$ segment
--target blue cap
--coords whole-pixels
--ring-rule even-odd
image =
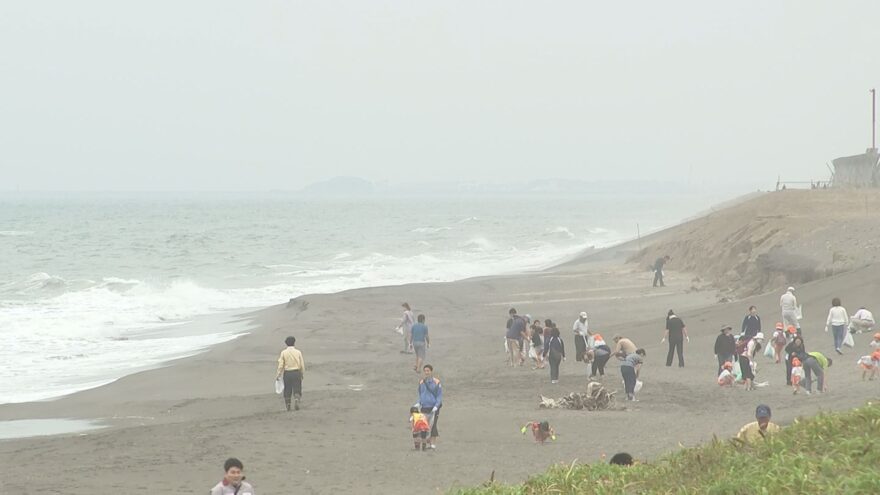
[[[756,407],[756,418],[771,418],[771,410],[769,406],[762,404]]]

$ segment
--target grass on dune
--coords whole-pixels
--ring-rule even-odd
[[[619,494],[624,493],[715,494],[880,494],[880,402],[868,402],[865,406],[845,412],[821,414],[815,417],[799,420],[768,439],[752,444],[744,444],[736,440],[715,440],[706,445],[682,450],[667,455],[654,462],[627,467],[612,466],[607,464],[583,464],[557,465],[519,485],[508,486],[490,482],[475,488],[457,489],[452,492],[457,495]]]

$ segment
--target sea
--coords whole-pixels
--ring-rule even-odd
[[[453,281],[468,277],[537,271],[566,260],[591,247],[602,248],[678,223],[728,198],[700,191],[687,193],[609,191],[591,193],[575,191],[474,197],[315,198],[279,193],[0,193],[0,404],[47,400],[111,382],[120,377],[197,353],[246,333],[249,327],[225,323],[244,310],[278,304],[305,293],[330,293],[354,288],[421,282]],[[397,316],[396,303],[387,310]]]

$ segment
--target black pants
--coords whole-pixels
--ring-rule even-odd
[[[683,340],[668,340],[669,350],[667,355],[666,366],[672,366],[673,356],[674,352],[677,350],[679,364],[680,368],[684,366],[683,351]]]
[[[785,360],[786,368],[786,379],[787,385],[791,386],[792,384],[791,380],[792,360],[793,355],[789,355]]]
[[[580,362],[584,360],[584,355],[587,349],[587,341],[585,336],[575,334],[574,336],[576,355],[576,361]]]
[[[286,401],[289,402],[292,395],[298,398],[302,396],[302,374],[300,370],[285,370],[283,376],[284,389],[283,394]]]
[[[549,353],[550,373],[551,380],[558,380],[559,374],[559,367],[562,360],[561,354],[551,352]]]
[[[622,376],[624,381],[625,387],[625,391],[628,396],[631,396],[634,392],[635,387],[637,379],[634,367],[621,365],[620,368]]]
[[[598,371],[599,376],[604,376],[605,366],[609,360],[611,356],[610,354],[607,354],[603,356],[596,356],[591,364],[591,376],[596,376]]]
[[[657,287],[659,282],[660,287],[665,286],[663,279],[663,275],[662,270],[655,270],[655,274],[653,282],[653,287]]]

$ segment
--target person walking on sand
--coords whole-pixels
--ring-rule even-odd
[[[780,363],[782,359],[782,353],[784,348],[788,342],[788,334],[782,322],[777,322],[771,338],[771,344],[774,350],[775,359],[775,363]],[[794,327],[790,327],[795,331]]]
[[[771,422],[771,410],[769,406],[762,404],[756,407],[756,421],[743,426],[738,433],[736,438],[744,442],[755,442],[765,439],[768,435],[776,433],[780,430],[779,426]]]
[[[658,287],[658,282],[660,287],[666,287],[663,278],[663,269],[666,263],[672,259],[667,254],[662,257],[656,259],[654,263],[653,268],[654,274],[653,287]]]
[[[543,354],[545,359],[549,360],[551,383],[554,384],[558,383],[559,375],[559,369],[561,362],[565,360],[565,353],[564,344],[560,336],[559,328],[552,328],[549,340],[545,342]]]
[[[683,344],[686,339],[689,343],[689,339],[685,323],[670,309],[668,312],[666,320],[666,329],[661,343],[668,341],[669,345],[669,350],[667,355],[666,366],[671,367],[673,359],[673,353],[677,350],[679,368],[684,367],[683,348]]]
[[[530,327],[531,350],[530,354],[532,355],[535,362],[533,369],[544,369],[543,356],[543,327],[539,319],[537,317],[534,322]]]
[[[525,320],[518,315],[515,308],[510,308],[509,313],[510,318],[508,319],[506,336],[508,347],[509,361],[509,365],[513,367],[524,364],[524,359],[521,353],[519,344],[520,340],[525,337],[527,330],[527,324]]]
[[[757,312],[756,306],[750,306],[748,312],[743,319],[741,333],[743,335],[750,339],[754,337],[758,332],[762,332],[762,328],[761,319]]]
[[[835,296],[832,301],[832,305],[827,318],[825,331],[828,332],[829,327],[832,331],[835,351],[839,354],[842,354],[841,347],[843,344],[846,334],[846,329],[850,324],[848,312],[841,304],[841,300]]]
[[[760,331],[756,336],[748,341],[743,351],[739,357],[740,367],[746,390],[754,390],[754,381],[755,377],[753,367],[752,367],[756,353],[762,348],[764,336]]]
[[[638,349],[622,358],[620,368],[625,387],[625,391],[628,401],[638,401],[635,397],[635,389],[639,375],[641,366],[646,355],[645,349]]]
[[[429,415],[431,427],[430,435],[428,439],[428,449],[436,449],[436,441],[439,436],[438,427],[439,412],[443,405],[443,399],[442,386],[439,378],[433,375],[434,369],[432,365],[427,364],[423,367],[424,379],[420,380],[418,389],[419,397],[419,402],[417,406],[422,413]]]
[[[792,287],[788,287],[786,292],[780,297],[780,306],[782,314],[782,321],[785,326],[792,325],[797,329],[798,334],[800,334],[800,325],[798,317],[798,304],[797,299],[794,294],[796,288]]]
[[[588,320],[588,316],[586,312],[581,312],[578,318],[573,323],[572,328],[574,335],[576,358],[577,362],[583,362],[588,345],[589,327]]]
[[[410,341],[416,357],[415,364],[413,368],[418,373],[422,365],[426,358],[426,352],[430,345],[430,340],[428,328],[425,322],[425,314],[419,314],[417,323],[412,326]]]
[[[255,495],[255,491],[251,484],[246,481],[243,472],[243,464],[238,458],[229,458],[224,463],[224,476],[222,480],[210,490],[210,495]]]
[[[808,352],[806,358],[802,363],[806,375],[805,386],[806,394],[810,395],[812,391],[813,376],[815,376],[818,382],[817,392],[822,393],[827,391],[826,375],[827,369],[832,366],[833,360],[825,356],[819,352]]]
[[[401,304],[404,309],[403,315],[400,323],[395,329],[404,337],[404,347],[401,353],[410,353],[412,348],[411,340],[411,329],[414,324],[414,316],[409,304],[405,302]]]
[[[294,409],[299,411],[302,392],[302,383],[304,376],[305,366],[303,357],[301,351],[295,348],[296,337],[290,336],[285,339],[286,348],[281,352],[278,362],[276,380],[283,377],[284,388],[283,395],[287,412],[291,410],[291,395],[294,399]]]
[[[736,341],[732,334],[732,327],[728,325],[723,325],[721,329],[720,334],[716,339],[714,350],[715,355],[718,361],[718,368],[716,376],[718,376],[722,373],[722,369],[725,363],[729,362],[733,362],[736,351]]]

